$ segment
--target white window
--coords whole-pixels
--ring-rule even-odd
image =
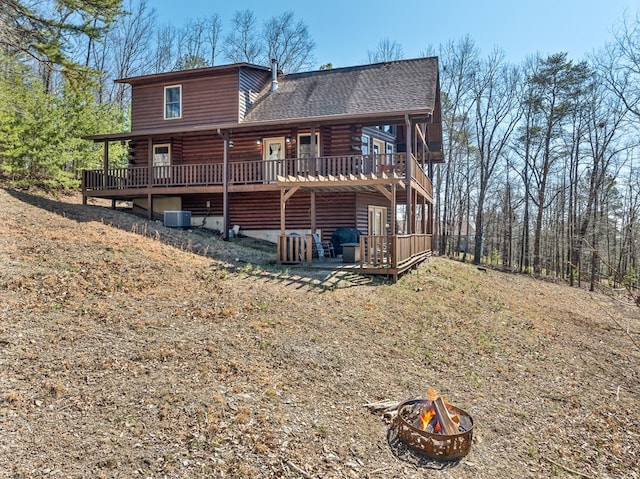
[[[370,150],[370,141],[369,136],[362,135],[362,146],[361,151],[363,155],[365,155],[369,154]]]
[[[176,86],[168,86],[164,88],[164,119],[176,119],[181,118],[182,114],[181,101],[181,84]]]
[[[168,144],[153,145],[153,155],[154,179],[162,179],[170,177],[170,145]]]
[[[311,134],[302,134],[298,136],[298,158],[309,158],[317,156],[311,154]],[[317,132],[315,135],[315,151],[318,152],[320,151],[319,144],[319,135]]]

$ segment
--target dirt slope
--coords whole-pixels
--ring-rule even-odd
[[[104,207],[79,205],[77,199],[50,199],[0,189],[0,477],[216,477],[251,478],[544,478],[553,477],[640,478],[640,310],[620,299],[435,258],[394,284],[358,278],[274,268],[272,253],[221,242],[205,234],[173,230]],[[372,401],[403,400],[423,396],[431,385],[475,418],[474,441],[470,454],[457,463],[442,466],[391,447],[387,441],[388,423],[363,405]]]

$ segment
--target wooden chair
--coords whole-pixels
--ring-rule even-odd
[[[319,235],[314,233],[312,234],[313,240],[313,246],[312,244],[313,252],[313,256],[319,258],[324,258],[328,257],[331,258],[335,257],[335,252],[332,243],[328,241],[321,241]]]

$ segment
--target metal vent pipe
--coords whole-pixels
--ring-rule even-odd
[[[277,59],[273,59],[271,60],[272,80],[271,91],[273,92],[277,90],[278,86],[278,82],[277,78],[278,72],[278,64]]]

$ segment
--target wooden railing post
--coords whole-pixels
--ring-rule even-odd
[[[88,172],[86,170],[82,170],[81,186],[82,194],[82,201],[83,205],[87,206],[87,196],[86,192],[87,188],[87,176]]]

